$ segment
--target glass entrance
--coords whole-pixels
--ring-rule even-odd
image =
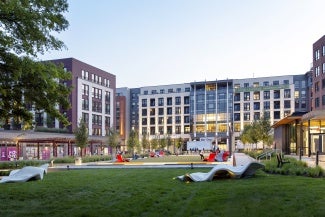
[[[319,151],[319,153],[323,153],[325,150],[325,134],[312,134],[311,137],[311,152],[312,154],[316,154],[317,151]]]

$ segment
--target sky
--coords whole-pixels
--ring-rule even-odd
[[[312,61],[312,45],[325,34],[325,0],[168,0],[68,0],[70,11],[64,15],[70,24],[67,30],[56,36],[66,44],[67,49],[47,52],[37,57],[42,60],[48,60],[72,57],[115,75],[117,87],[125,87],[134,88],[138,87],[187,83],[195,81],[250,78],[299,74],[303,74],[310,70]]]

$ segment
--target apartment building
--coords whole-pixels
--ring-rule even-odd
[[[190,135],[190,92],[191,88],[190,84],[174,84],[172,85],[152,86],[142,87],[139,89],[138,100],[138,113],[139,119],[138,123],[140,136],[148,135],[149,139],[158,138],[156,139],[167,137],[189,139]],[[137,126],[132,123],[131,126]]]
[[[116,91],[116,131],[120,134],[121,144],[121,151],[125,151],[127,148],[126,149],[127,139],[128,139],[130,130],[131,130],[130,125],[130,96],[130,89],[126,87],[122,88],[117,88]]]
[[[66,58],[64,59],[50,60],[53,62],[59,64],[63,64],[66,70],[72,72],[72,77],[71,81],[67,81],[67,85],[72,86],[73,88],[70,97],[71,109],[67,111],[64,111],[71,124],[68,128],[69,132],[73,132],[82,118],[87,125],[89,130],[89,135],[98,136],[105,136],[109,128],[115,126],[115,102],[116,80],[115,75],[97,68],[74,58]],[[36,124],[38,126],[60,128],[64,127],[55,120],[55,124],[51,126],[48,126],[47,115],[43,112],[35,114]]]
[[[323,36],[313,44],[313,86],[312,91],[313,89],[313,94],[311,98],[311,106],[310,111],[317,110],[324,110],[325,108],[325,36]]]

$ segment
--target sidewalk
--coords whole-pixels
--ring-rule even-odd
[[[303,156],[302,155],[301,160],[306,162],[309,167],[315,167],[316,165],[316,156],[306,157],[308,156]],[[318,165],[324,169],[325,169],[325,155],[319,155],[319,158]],[[294,158],[298,160],[300,160],[298,155],[285,155],[285,157],[290,157]]]

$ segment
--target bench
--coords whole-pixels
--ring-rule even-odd
[[[281,153],[278,153],[277,156],[277,163],[278,161],[277,167],[280,168],[284,165],[282,164],[289,163],[290,163],[290,161],[283,158]]]

